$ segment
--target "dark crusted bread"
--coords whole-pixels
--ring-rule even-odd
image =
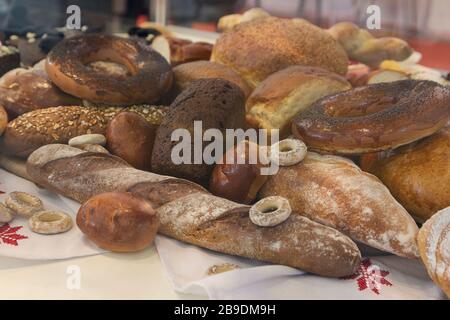
[[[193,82],[186,90],[182,92],[172,104],[166,117],[158,129],[152,155],[152,171],[158,173],[170,175],[183,178],[197,182],[203,185],[207,185],[213,166],[204,163],[200,164],[174,164],[171,158],[172,149],[179,141],[171,141],[172,132],[176,129],[185,128],[191,133],[191,163],[193,163],[194,153],[194,121],[202,121],[202,128],[203,132],[211,128],[215,128],[225,133],[225,129],[245,128],[245,123],[244,94],[238,86],[226,80],[220,79],[201,79]],[[203,142],[203,148],[209,143]]]
[[[13,47],[6,46],[2,46],[0,43],[0,77],[4,75],[7,72],[20,66],[20,55],[18,51],[18,50]]]
[[[107,121],[100,113],[78,106],[66,106],[64,107],[55,107],[37,110],[23,114],[9,123],[3,137],[2,150],[8,154],[20,157],[26,157],[35,150],[44,145],[58,143],[66,143],[73,137],[85,134],[94,133],[105,134]]]

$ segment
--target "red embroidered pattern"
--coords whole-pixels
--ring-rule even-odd
[[[352,279],[356,279],[360,291],[365,291],[363,290],[369,289],[374,293],[379,295],[382,285],[386,286],[390,286],[394,285],[385,277],[391,272],[384,270],[380,269],[377,265],[373,265],[369,258],[363,260],[361,264],[358,268],[357,273],[351,276],[341,278],[347,280]]]
[[[0,226],[0,244],[4,243],[9,245],[18,246],[18,241],[24,239],[28,239],[28,237],[17,233],[16,232],[22,228],[22,226],[12,227],[7,223],[2,226]]]

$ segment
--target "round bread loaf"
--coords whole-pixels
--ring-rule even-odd
[[[200,134],[204,133],[207,129],[217,129],[224,133],[226,129],[245,128],[244,95],[238,86],[226,80],[220,79],[202,79],[195,81],[170,105],[170,110],[157,131],[151,159],[152,172],[174,176],[187,179],[207,186],[214,164],[206,164],[203,160],[202,154],[207,142],[202,142],[202,148],[194,148],[194,121],[200,121],[202,126]],[[188,161],[178,164],[174,163],[172,156],[172,148],[179,143],[188,143],[190,155]],[[189,134],[178,141],[172,141],[172,133],[177,129],[186,129]],[[194,164],[194,157],[201,160],[199,164]],[[183,139],[190,139],[189,141]]]
[[[351,85],[344,77],[320,68],[303,66],[292,66],[276,72],[275,72],[258,85],[249,98],[246,103],[246,120],[249,125],[256,128],[273,129],[280,129],[282,137],[290,134],[291,130],[291,120],[296,114],[305,110],[318,100],[328,95],[351,89]]]
[[[389,189],[394,196],[418,221],[422,222],[428,219],[439,210],[450,206],[450,125],[429,137],[412,144],[402,147],[392,151],[366,154],[361,157],[361,167],[365,170],[379,177],[382,181]]]
[[[254,87],[272,73],[292,65],[303,65],[321,67],[325,69],[343,75],[347,73],[348,59],[344,50],[335,39],[325,31],[318,27],[313,25],[305,20],[299,19],[290,20],[273,17],[267,17],[240,24],[228,32],[222,34],[217,41],[213,49],[211,60],[230,66],[249,82]]]
[[[207,61],[196,61],[179,65],[173,69],[174,75],[174,84],[166,98],[171,102],[184,90],[194,81],[203,78],[219,78],[227,80],[235,84],[240,87],[246,98],[251,94],[251,89],[247,82],[242,77],[229,67],[218,63]]]
[[[104,249],[116,252],[131,252],[138,251],[143,249],[153,242],[159,226],[159,221],[156,214],[150,202],[142,198],[129,193],[112,192],[110,193],[102,193],[91,198],[80,207],[77,215],[76,222],[81,231],[92,241],[98,246]]]

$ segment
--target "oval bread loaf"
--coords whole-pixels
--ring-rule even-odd
[[[44,145],[56,143],[67,143],[72,138],[81,135],[93,133],[105,134],[107,121],[100,113],[78,106],[69,106],[67,107],[55,107],[36,110],[22,115],[10,122],[4,134],[2,149],[8,154],[20,157],[26,157],[35,150]]]

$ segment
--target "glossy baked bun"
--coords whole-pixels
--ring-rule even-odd
[[[159,221],[156,214],[150,202],[142,198],[136,196],[130,193],[111,192],[97,195],[91,198],[81,206],[78,212],[76,220],[78,226],[85,235],[98,246],[106,250],[117,252],[132,252],[142,250],[153,242],[159,226]]]
[[[235,202],[249,204],[255,199],[259,190],[267,179],[267,175],[261,175],[261,171],[262,165],[258,163],[251,163],[250,158],[250,152],[252,152],[255,158],[254,160],[258,160],[258,145],[245,140],[239,145],[227,151],[220,164],[216,164],[212,173],[209,189],[213,194]],[[227,158],[234,160],[228,163]]]
[[[450,125],[429,137],[412,144],[397,149],[392,151],[367,154],[361,157],[361,165],[362,169],[378,176],[400,203],[418,220],[422,222],[428,219],[436,212],[446,207],[450,206]]]
[[[332,36],[320,28],[302,19],[284,19],[273,17],[267,17],[240,24],[228,32],[222,34],[216,42],[210,60],[227,65],[236,71],[254,87],[272,73],[292,65],[303,65],[321,67],[325,69],[343,75],[347,73],[348,59],[344,50]]]

